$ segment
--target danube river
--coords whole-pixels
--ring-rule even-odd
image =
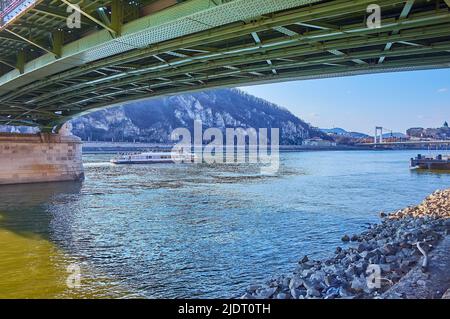
[[[258,167],[247,165],[173,165],[169,164],[114,166],[109,164],[109,155],[84,155],[86,179],[83,183],[66,183],[6,186],[0,187],[0,297],[92,297],[197,298],[234,297],[242,293],[247,286],[293,270],[299,258],[306,254],[315,257],[330,257],[344,233],[358,233],[370,223],[377,222],[380,211],[388,212],[418,203],[435,189],[450,188],[450,174],[410,171],[408,161],[418,151],[354,151],[350,152],[306,152],[281,154],[281,169],[275,176],[260,175]],[[74,273],[79,280],[75,286],[71,285]]]

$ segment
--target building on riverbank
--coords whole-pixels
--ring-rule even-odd
[[[411,128],[407,130],[407,134],[411,139],[417,138],[421,139],[426,138],[441,140],[443,140],[450,139],[450,128],[448,124],[448,122],[444,122],[444,124],[439,128],[425,128],[419,127]]]

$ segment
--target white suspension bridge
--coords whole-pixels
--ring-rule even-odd
[[[409,139],[396,137],[393,130],[380,126],[375,127],[375,132],[372,143],[362,142],[358,145],[368,145],[376,147],[395,146],[399,146],[403,145],[408,146],[428,147],[435,146],[438,148],[442,148],[450,146],[450,140],[434,139]],[[387,136],[384,132],[389,132]]]

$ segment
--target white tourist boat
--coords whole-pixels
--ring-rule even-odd
[[[145,164],[168,163],[194,163],[196,155],[192,153],[188,153],[181,151],[148,151],[150,152],[132,153],[123,153],[118,155],[110,160],[111,163],[116,164]]]

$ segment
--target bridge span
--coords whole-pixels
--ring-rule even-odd
[[[190,0],[186,1],[164,0],[105,0],[85,1],[63,0],[25,0],[31,3],[26,9],[0,27],[0,122],[15,125],[36,125],[48,130],[79,114],[129,101],[216,87],[383,72],[450,67],[450,20],[449,1],[403,0],[276,0]],[[78,3],[81,19],[80,28],[68,28],[66,8]],[[368,6],[378,4],[381,10],[380,27],[368,27]]]
[[[295,80],[450,67],[450,0],[185,0],[0,0],[1,7],[0,20],[0,124],[39,126],[42,132],[57,132],[61,125],[71,118],[107,107],[131,101],[211,88]]]

